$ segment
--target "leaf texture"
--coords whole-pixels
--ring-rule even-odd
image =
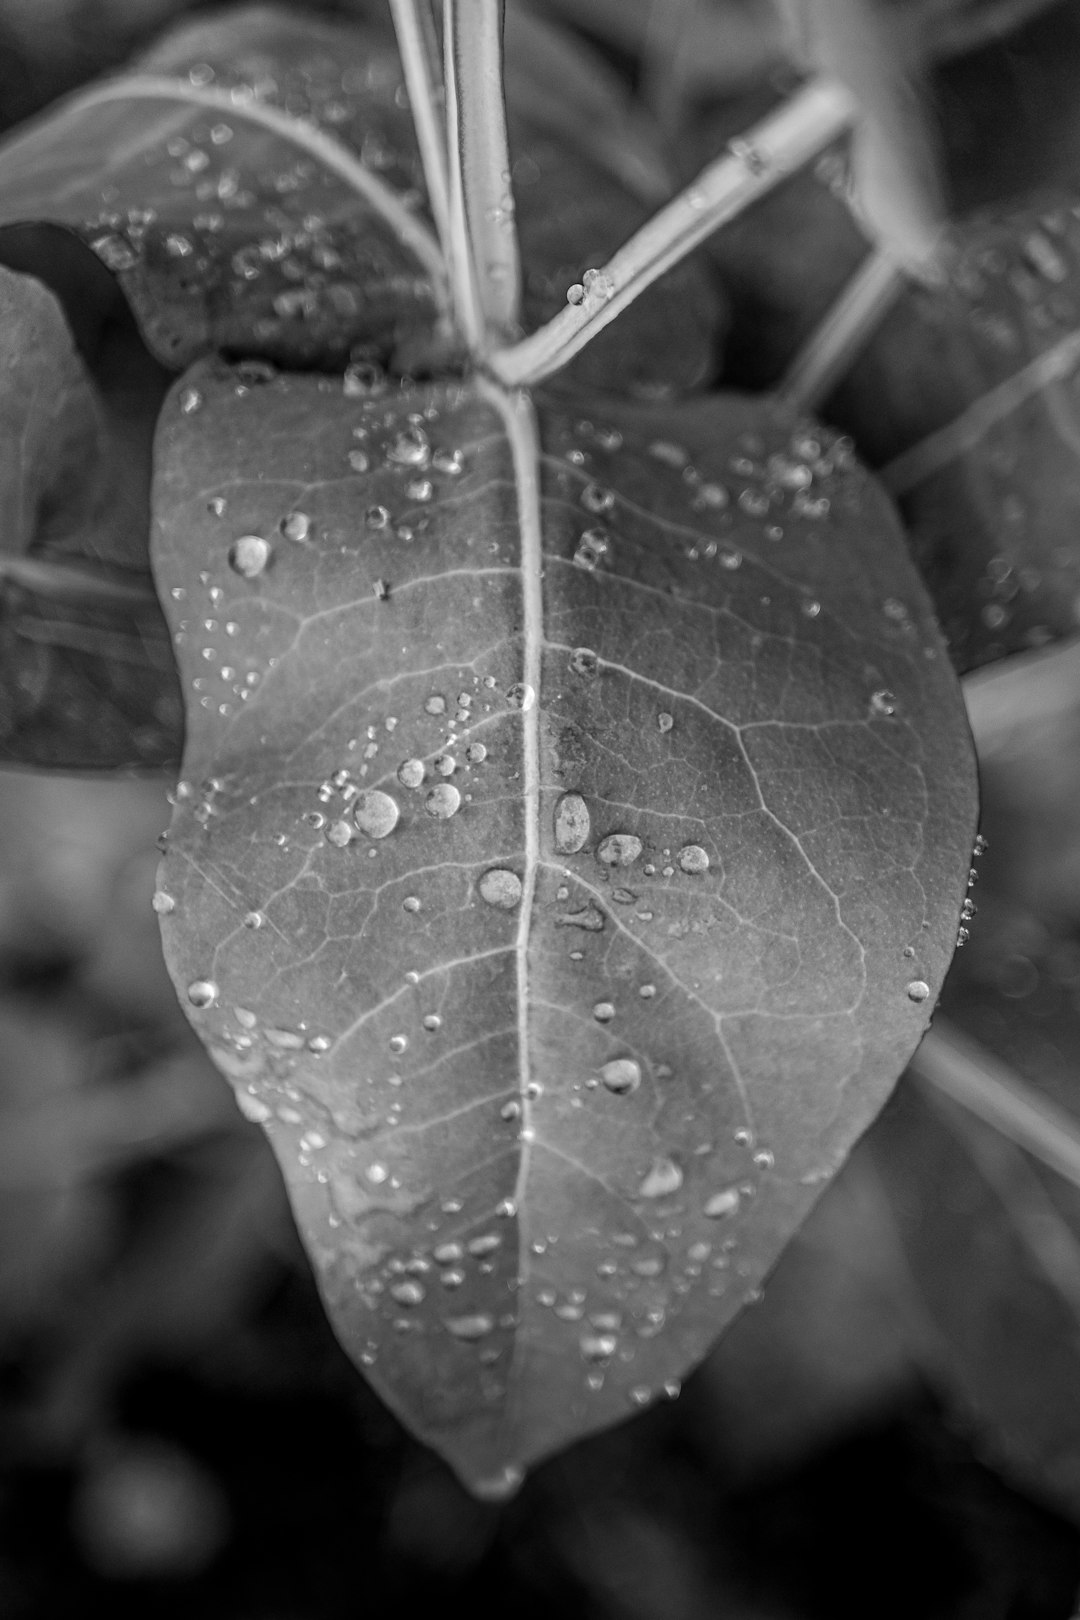
[[[955,661],[961,671],[1076,631],[1080,559],[1077,549],[1077,368],[1080,356],[1078,243],[1080,232],[1074,199],[1060,194],[1012,212],[985,213],[956,231],[947,285],[941,289],[913,289],[893,307],[827,410],[830,419],[852,429],[858,419],[860,448],[874,464],[884,463],[883,477],[900,502],[917,559],[934,597]]]
[[[0,759],[53,767],[99,768],[176,763],[183,720],[170,638],[150,578],[146,546],[151,417],[139,416],[156,379],[115,364],[125,348],[118,340],[108,352],[114,386],[107,397],[98,387],[75,347],[56,297],[34,279],[0,269],[0,329],[4,353],[0,376],[0,481],[7,518],[0,554]]]
[[[889,508],[842,443],[736,397],[651,408],[577,399],[573,411],[500,394],[482,381],[343,398],[340,379],[281,377],[255,390],[211,365],[186,378],[202,409],[166,405],[157,443],[155,570],[176,634],[188,711],[187,753],[157,899],[171,971],[203,1039],[277,1149],[338,1336],[388,1400],[481,1493],[505,1493],[532,1459],[635,1410],[682,1376],[746,1299],[882,1100],[919,1038],[951,955],[973,838],[974,780],[963,710],[939,637]]]

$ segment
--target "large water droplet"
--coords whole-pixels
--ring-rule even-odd
[[[189,1002],[196,1008],[207,1008],[215,1004],[219,995],[219,986],[212,980],[195,980],[188,984],[187,993]]]
[[[562,795],[555,806],[553,832],[555,849],[558,853],[567,854],[578,853],[583,847],[591,834],[591,818],[585,799],[579,794],[570,792]]]
[[[408,1306],[415,1306],[421,1304],[425,1297],[425,1290],[420,1283],[412,1279],[406,1279],[392,1285],[389,1290],[390,1295],[397,1303]]]
[[[737,1188],[731,1187],[710,1196],[704,1207],[704,1214],[711,1219],[720,1219],[736,1213],[740,1205],[741,1197]]]
[[[400,813],[397,803],[391,796],[377,788],[360,792],[353,807],[353,817],[358,830],[372,839],[382,839],[389,835],[397,825]]]
[[[293,511],[283,518],[280,525],[280,531],[285,539],[295,542],[304,542],[309,538],[311,530],[311,519],[307,514],[301,511]]]
[[[151,904],[154,911],[159,915],[168,915],[174,911],[176,903],[174,897],[165,891],[159,889],[153,895]]]
[[[672,1159],[665,1157],[658,1157],[641,1184],[637,1195],[643,1198],[654,1199],[668,1196],[676,1192],[681,1188],[683,1180],[683,1171]]]
[[[425,772],[424,762],[418,758],[412,758],[405,761],[397,768],[397,779],[402,785],[410,789],[414,789],[420,786],[424,780]]]
[[[414,467],[427,467],[431,457],[430,445],[426,433],[419,425],[412,425],[397,436],[386,449],[387,459],[401,466]]]
[[[482,876],[478,885],[481,898],[488,904],[501,909],[512,910],[519,904],[522,894],[522,882],[516,873],[507,869],[496,868],[486,871]]]
[[[680,849],[677,856],[677,862],[681,870],[686,873],[696,875],[702,874],[709,869],[710,861],[708,853],[700,845],[688,844]]]
[[[525,683],[515,683],[507,690],[507,700],[511,707],[525,711],[531,710],[535,702],[536,695],[532,686]]]
[[[923,980],[911,980],[906,987],[908,998],[915,1003],[923,1002],[930,996],[930,986]]]
[[[614,833],[603,839],[597,850],[597,858],[606,865],[624,867],[633,864],[641,855],[643,847],[642,841],[634,835],[622,833]]]
[[[612,1092],[619,1095],[626,1094],[636,1090],[641,1082],[641,1066],[633,1059],[624,1057],[608,1061],[600,1069],[599,1073],[605,1087]]]
[[[425,808],[428,814],[438,819],[448,819],[456,813],[461,803],[460,791],[450,782],[440,782],[431,788],[425,798]]]
[[[271,547],[263,537],[252,534],[239,537],[229,549],[228,556],[229,566],[240,576],[250,579],[259,576],[265,569],[271,557]]]

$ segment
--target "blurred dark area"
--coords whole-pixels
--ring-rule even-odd
[[[1080,1591],[1080,1534],[1069,1504],[1017,1458],[942,1354],[939,1329],[920,1304],[872,1156],[859,1151],[783,1259],[764,1295],[676,1399],[546,1464],[503,1509],[474,1502],[436,1458],[410,1439],[346,1361],[324,1319],[270,1150],[189,1032],[162,963],[151,898],[168,783],[0,774],[0,1618],[59,1620],[100,1612],[225,1620],[325,1620],[376,1612],[630,1620],[1070,1620]],[[1080,704],[1067,685],[1050,723],[996,728],[986,764],[988,928],[952,994],[977,1034],[1006,1043],[1018,1004],[1040,993],[1040,962],[1080,948],[1080,846],[1075,821]],[[933,68],[950,191],[964,208],[1043,180],[1071,178],[1080,162],[1080,5],[1070,0]],[[220,8],[171,0],[0,0],[0,129],[9,128],[121,60],[182,13]],[[1080,973],[1058,981],[1047,1041],[1067,1069],[1078,1052]],[[584,7],[580,28],[632,82],[641,78],[632,29],[617,39]]]

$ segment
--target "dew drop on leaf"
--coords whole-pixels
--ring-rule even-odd
[[[449,1332],[456,1338],[467,1341],[475,1341],[488,1335],[494,1329],[494,1319],[486,1313],[476,1313],[444,1319]]]
[[[669,732],[673,729],[674,723],[673,717],[670,713],[662,711],[657,715],[657,725],[660,732],[665,733]]]
[[[594,482],[589,482],[583,489],[580,497],[581,505],[589,512],[595,515],[600,515],[611,511],[615,504],[615,496],[613,491]]]
[[[370,463],[366,452],[357,448],[350,450],[347,457],[350,468],[356,473],[361,474],[368,471]]]
[[[242,925],[245,929],[252,930],[257,930],[264,926],[265,918],[262,912],[258,910],[247,911],[242,919]]]
[[[569,661],[569,667],[572,672],[583,677],[593,677],[598,673],[599,659],[595,651],[585,647],[579,647],[574,650]]]
[[[189,1002],[196,1008],[208,1008],[216,1003],[219,993],[219,986],[211,980],[195,980],[188,985],[187,992]]]
[[[295,542],[304,542],[310,537],[311,529],[311,519],[307,514],[301,511],[295,511],[290,513],[281,521],[280,530],[285,539]]]
[[[430,461],[431,453],[430,446],[426,433],[418,425],[413,425],[398,435],[387,448],[386,454],[388,460],[399,465],[409,467],[426,467]]]
[[[487,749],[485,745],[481,743],[472,743],[467,746],[465,753],[466,760],[471,764],[476,764],[481,763],[487,758]]]
[[[478,886],[481,897],[487,904],[506,910],[512,910],[519,904],[522,894],[522,883],[517,874],[505,868],[493,868],[483,873]]]
[[[373,505],[366,510],[365,521],[368,527],[378,530],[386,528],[390,521],[391,514],[384,505]]]
[[[686,873],[696,875],[704,873],[709,869],[710,861],[709,855],[701,846],[693,844],[687,844],[680,849],[677,856],[677,862],[681,870]]]
[[[596,527],[584,530],[579,538],[573,559],[576,565],[590,571],[595,570],[610,553],[610,538],[606,530]]]
[[[340,848],[346,847],[352,839],[353,832],[347,821],[339,819],[330,823],[326,830],[326,838],[333,845]]]
[[[623,833],[614,833],[602,840],[597,850],[597,857],[603,864],[614,867],[625,867],[631,865],[640,857],[643,847],[642,841],[635,835]]]
[[[406,1279],[392,1285],[389,1291],[390,1295],[397,1303],[408,1306],[415,1306],[421,1304],[425,1297],[425,1290],[419,1282],[411,1279]]]
[[[182,414],[190,415],[199,411],[203,403],[203,397],[200,391],[192,387],[184,388],[179,397],[179,407]]]
[[[555,806],[553,835],[555,850],[561,854],[571,854],[579,852],[588,840],[591,830],[591,818],[585,799],[579,794],[571,792],[562,795]]]
[[[592,1007],[593,1017],[599,1022],[608,1024],[615,1016],[616,1010],[614,1004],[609,1001],[599,1001]]]
[[[632,1058],[617,1058],[609,1061],[601,1067],[599,1073],[605,1087],[612,1092],[620,1095],[635,1091],[641,1083],[641,1066]]]
[[[638,1190],[638,1196],[649,1199],[655,1199],[668,1196],[678,1191],[683,1184],[683,1171],[672,1159],[665,1157],[657,1157]]]
[[[446,698],[440,694],[433,694],[424,702],[424,708],[425,712],[431,715],[440,715],[446,712]]]
[[[704,1214],[711,1219],[721,1219],[736,1213],[741,1201],[739,1190],[733,1186],[711,1196],[704,1206]]]
[[[437,819],[448,819],[456,813],[461,803],[461,796],[457,788],[449,782],[440,782],[430,789],[425,798],[425,809],[429,815]]]
[[[443,753],[436,756],[433,761],[434,768],[440,776],[447,777],[453,774],[457,767],[457,762],[453,754]]]
[[[353,808],[353,818],[359,831],[371,838],[380,839],[387,837],[397,825],[400,813],[397,803],[391,796],[378,789],[370,789],[359,794]]]
[[[615,1353],[618,1347],[617,1337],[613,1334],[585,1334],[580,1341],[581,1352],[586,1360],[595,1361],[609,1360]]]
[[[897,706],[896,699],[890,691],[882,689],[874,692],[871,698],[871,707],[876,714],[887,717],[893,716],[896,712]]]
[[[415,789],[422,784],[425,774],[425,767],[423,761],[418,758],[411,758],[401,763],[397,771],[397,779],[404,786],[410,789]]]
[[[512,708],[528,711],[533,707],[536,697],[534,689],[528,684],[519,682],[512,685],[507,692],[507,700]]]
[[[930,993],[930,986],[923,980],[912,980],[907,985],[906,992],[910,1000],[915,1003],[920,1003],[926,1000]]]
[[[239,537],[228,550],[228,562],[233,571],[244,578],[250,579],[259,576],[265,569],[271,557],[271,547],[262,536],[251,534]]]
[[[176,903],[174,897],[165,891],[159,889],[153,895],[151,904],[154,911],[159,915],[167,915],[174,911]]]

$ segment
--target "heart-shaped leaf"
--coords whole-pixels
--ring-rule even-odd
[[[96,387],[74,345],[58,302],[37,280],[0,269],[0,325],[4,350],[0,381],[0,483],[8,516],[0,556],[0,758],[55,767],[103,768],[176,762],[183,717],[169,637],[151,582],[146,552],[149,452],[156,382],[140,365],[118,364],[126,350],[119,337],[107,351],[113,385],[108,398]]]
[[[203,367],[166,403],[157,445],[155,569],[176,633],[189,717],[184,768],[158,898],[171,970],[200,1033],[278,1149],[337,1334],[387,1398],[478,1490],[506,1490],[529,1460],[632,1411],[686,1372],[748,1296],[882,1100],[921,1035],[952,950],[973,835],[974,783],[963,709],[940,640],[889,508],[843,443],[735,396],[652,409],[586,400],[542,411],[481,381],[352,397],[339,380],[283,376],[251,390],[227,370]]]

